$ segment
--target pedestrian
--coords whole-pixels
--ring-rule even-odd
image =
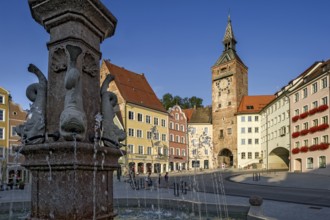
[[[168,189],[169,183],[168,185],[169,177],[168,173],[167,171],[164,177],[166,186]]]
[[[121,167],[118,167],[117,170],[117,178],[120,183],[121,180]]]
[[[149,172],[147,176],[145,178],[145,189],[150,189],[148,188],[152,186],[152,181],[150,177],[151,173]]]
[[[158,182],[158,187],[160,187],[161,179],[161,173],[159,173]]]

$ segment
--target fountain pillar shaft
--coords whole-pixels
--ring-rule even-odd
[[[31,216],[32,219],[91,219],[112,219],[115,215],[113,211],[113,171],[118,169],[118,158],[122,155],[118,149],[99,147],[94,160],[94,149],[91,144],[81,143],[76,143],[76,157],[74,153],[74,142],[68,142],[66,143],[55,143],[26,146],[22,151],[26,158],[24,166],[28,168],[32,174],[32,184],[31,195],[32,199]]]

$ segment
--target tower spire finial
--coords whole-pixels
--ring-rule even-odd
[[[231,22],[230,15],[230,9],[229,7],[228,14],[228,22]]]

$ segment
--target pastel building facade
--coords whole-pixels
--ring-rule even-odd
[[[262,133],[261,128],[261,119],[260,112],[264,106],[273,100],[276,97],[272,95],[262,95],[258,96],[245,96],[243,97],[237,112],[237,132],[238,130],[237,139],[237,150],[238,168],[248,169],[253,168],[262,168],[262,159],[261,136]]]
[[[330,61],[316,62],[309,71],[300,76],[301,80],[301,83],[297,85],[295,89],[291,91],[290,96],[291,131],[291,171],[296,172],[313,172],[326,174],[330,172],[330,159],[329,138],[330,134],[329,121],[329,99],[330,95],[329,84],[329,79]]]
[[[169,116],[169,171],[175,171],[186,170],[187,168],[188,157],[187,138],[187,119],[185,114],[182,110],[180,106],[176,105],[168,110]]]
[[[211,107],[206,107],[204,108],[200,108],[189,110],[191,109],[185,110],[188,120],[188,138],[189,160],[189,169],[195,170],[196,169],[212,169],[217,167],[216,160],[213,147],[213,136],[212,115],[212,111]]]
[[[113,92],[117,95],[119,108],[122,117],[123,125],[127,134],[125,142],[125,149],[127,153],[124,157],[122,165],[124,172],[132,171],[136,173],[160,173],[168,171],[169,167],[168,155],[169,151],[169,134],[168,123],[169,125],[168,113],[164,108],[149,84],[144,74],[138,74],[115,65],[111,63],[107,60],[103,60],[101,67],[101,81],[102,83],[108,73],[112,75],[116,78],[109,84],[109,91]]]

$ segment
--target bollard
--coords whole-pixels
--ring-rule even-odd
[[[173,183],[174,187],[174,196],[177,196],[175,197],[179,196],[179,184],[177,183]]]

